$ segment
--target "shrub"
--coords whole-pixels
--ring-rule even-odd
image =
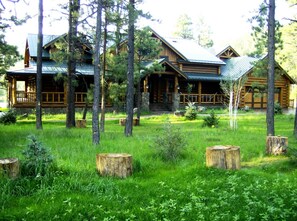
[[[8,125],[11,124],[15,124],[16,122],[16,115],[15,111],[11,109],[12,110],[10,110],[2,115],[0,118],[0,124]]]
[[[197,116],[197,109],[194,103],[190,102],[189,102],[187,107],[186,105],[186,111],[184,116],[185,116],[187,120],[195,120]]]
[[[27,176],[43,176],[47,174],[53,166],[53,157],[47,148],[44,147],[41,142],[39,142],[35,136],[33,135],[32,135],[28,137],[29,143],[26,148],[23,152],[23,154],[25,158],[24,162],[22,164],[22,173]]]
[[[174,128],[170,122],[171,121],[167,121],[164,125],[164,129],[163,132],[158,135],[154,141],[153,147],[157,150],[157,152],[162,159],[166,161],[175,161],[179,158],[181,157],[182,151],[186,148],[187,144],[185,138],[178,128]]]
[[[209,116],[203,118],[204,121],[202,126],[205,127],[205,126],[210,127],[218,127],[219,121],[219,117],[216,116],[214,112],[214,110],[212,110]]]
[[[277,114],[282,114],[282,108],[279,102],[275,102],[274,107],[274,113]]]

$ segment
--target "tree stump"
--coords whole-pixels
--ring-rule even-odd
[[[269,154],[278,155],[283,154],[287,152],[288,144],[288,137],[276,136],[267,136],[266,139],[266,153]]]
[[[236,146],[222,146],[218,146],[208,147],[206,150],[206,166],[209,167],[213,167],[225,169],[240,169],[240,147]]]
[[[0,177],[9,176],[7,177],[13,178],[17,178],[19,174],[19,162],[18,158],[3,158],[5,159],[0,159]]]
[[[126,178],[128,176],[132,175],[133,170],[132,165],[132,156],[128,154],[122,153],[116,154],[118,153],[112,153],[108,154],[97,154],[96,157],[96,166],[99,173],[103,176],[113,176],[122,178]]]
[[[76,120],[76,127],[79,128],[86,128],[86,120],[84,119],[79,119],[81,120]]]
[[[139,121],[140,122],[138,118],[133,118],[133,126],[139,126],[140,125]],[[126,122],[126,118],[122,118],[120,119],[119,120],[119,125],[124,126],[125,126]]]

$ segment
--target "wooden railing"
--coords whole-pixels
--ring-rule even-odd
[[[189,102],[191,102],[199,104],[205,104],[220,105],[224,104],[224,102],[225,96],[222,94],[180,94],[180,103],[185,105]]]
[[[61,105],[66,103],[66,96],[64,92],[42,92],[42,103],[45,104]],[[31,104],[36,102],[36,93],[34,92],[22,92],[18,91],[17,93],[16,91],[16,103],[19,104]],[[86,92],[76,92],[75,95],[75,103],[77,104],[81,104],[85,103],[85,101],[87,94]]]

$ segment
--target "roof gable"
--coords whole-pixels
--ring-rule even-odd
[[[171,38],[163,37],[153,30],[152,29],[150,30],[154,33],[152,34],[159,39],[180,57],[185,61],[188,62],[200,63],[207,64],[224,65],[225,63],[205,49],[198,45],[195,41],[186,39],[175,38]]]
[[[36,34],[28,34],[27,38],[28,48],[29,52],[31,57],[37,57],[37,49],[38,35]],[[53,42],[54,40],[59,38],[61,36],[59,35],[43,35],[43,47],[49,43],[49,42]],[[48,51],[44,50],[43,49],[42,57],[44,57],[49,58],[50,56]]]
[[[229,46],[227,46],[227,47],[217,54],[217,58],[218,57],[222,59],[236,57],[240,57],[240,55],[235,51],[233,47]]]
[[[43,48],[42,57],[44,58],[48,58],[50,57],[49,48],[55,44],[58,41],[66,38],[68,34],[65,34],[61,35],[43,35]],[[30,57],[37,57],[37,49],[38,35],[36,34],[28,34],[27,41],[28,48],[30,55]],[[80,43],[84,51],[90,54],[92,54],[92,48],[89,42],[84,37],[81,41],[80,39]]]

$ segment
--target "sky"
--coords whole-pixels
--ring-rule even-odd
[[[209,25],[212,33],[212,38],[217,45],[227,45],[239,39],[244,35],[251,33],[251,26],[248,20],[259,7],[260,3],[264,0],[143,0],[143,4],[137,6],[145,12],[149,12],[153,17],[154,19],[158,19],[161,22],[141,21],[141,26],[149,25],[150,26],[159,33],[164,36],[171,36],[175,30],[176,23],[179,16],[183,14],[188,14],[192,19],[194,23],[197,18],[203,18],[205,22]],[[15,28],[7,33],[7,41],[11,44],[20,46],[19,47],[22,54],[24,51],[24,46],[26,37],[28,33],[38,33],[38,19],[37,14],[38,0],[26,1],[31,3],[30,7],[24,6],[17,8],[18,13],[21,14],[26,11],[33,17],[29,22],[21,27]],[[67,1],[68,0],[44,0],[44,5],[45,15],[49,14],[50,16],[44,19],[44,34],[62,34],[67,32],[67,19],[60,21],[52,21],[58,15],[49,9],[54,8],[59,3]],[[284,17],[293,13],[293,9],[289,8],[285,0],[276,0],[276,18],[282,21]]]

